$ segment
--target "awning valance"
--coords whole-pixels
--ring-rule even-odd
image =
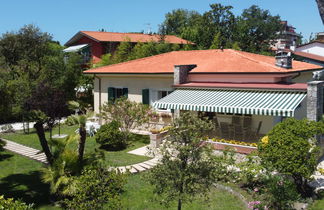
[[[79,45],[71,46],[63,50],[63,52],[77,52],[88,46],[88,44],[83,44]]]
[[[153,107],[161,109],[172,109],[213,112],[235,114],[267,115],[289,117],[293,117],[295,110],[306,96],[306,92],[281,91],[255,90],[244,90],[204,89],[178,89],[165,97],[154,103]]]

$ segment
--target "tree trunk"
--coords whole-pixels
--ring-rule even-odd
[[[50,165],[52,165],[53,161],[53,157],[48,145],[48,143],[46,139],[44,130],[43,125],[42,123],[36,122],[36,125],[35,123],[34,127],[36,130],[40,143],[45,154]]]
[[[178,199],[178,210],[181,210],[182,204],[182,200],[180,199]]]
[[[83,161],[84,150],[85,148],[86,134],[86,129],[82,126],[80,126],[79,130],[80,138],[78,148],[78,160],[81,165]]]

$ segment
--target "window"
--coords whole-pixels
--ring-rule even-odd
[[[162,90],[164,91],[160,90],[158,91],[157,92],[157,100],[161,100],[159,99],[163,98],[172,92],[173,91],[166,91]],[[166,109],[160,108],[159,110],[168,110]]]
[[[165,97],[166,96],[172,92],[170,91],[158,91],[158,100]]]
[[[114,101],[114,100],[123,96],[127,98],[128,98],[128,88],[121,88],[109,87],[108,90],[108,100],[110,101]]]

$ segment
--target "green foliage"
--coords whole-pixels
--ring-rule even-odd
[[[268,134],[268,140],[260,142],[258,146],[259,154],[263,165],[270,170],[275,170],[282,174],[289,175],[293,177],[300,193],[306,193],[306,183],[315,170],[316,168],[319,151],[314,138],[315,135],[322,134],[324,130],[323,122],[319,122],[309,121],[305,119],[303,120],[297,120],[293,118],[290,118],[276,125]]]
[[[125,175],[119,173],[112,170],[107,170],[106,167],[97,167],[93,168],[85,169],[80,177],[74,177],[72,182],[75,187],[75,190],[73,194],[71,194],[71,199],[65,199],[62,204],[68,209],[77,209],[84,210],[101,209],[121,209],[120,195],[123,190],[124,185],[126,181]]]
[[[101,147],[106,149],[113,150],[121,150],[127,147],[125,136],[119,129],[120,127],[120,123],[114,120],[107,124],[104,124],[95,135],[96,142],[101,145]]]
[[[81,168],[78,161],[78,154],[76,150],[71,148],[71,144],[77,141],[78,136],[70,136],[65,139],[53,139],[48,142],[52,148],[53,157],[54,161],[52,165],[49,166],[42,169],[42,178],[43,182],[51,184],[50,185],[51,192],[61,196],[68,195],[71,193],[70,184],[69,186],[71,180],[71,176],[79,174]]]
[[[78,124],[78,116],[76,115],[71,115],[70,117],[69,115],[64,123],[69,126],[76,125]]]
[[[165,19],[160,27],[160,33],[176,35],[195,43],[198,49],[218,49],[222,47],[229,48],[263,54],[269,52],[270,44],[277,38],[278,34],[281,30],[280,17],[271,15],[268,10],[263,10],[254,5],[247,9],[245,9],[241,15],[235,17],[232,11],[233,7],[217,3],[209,5],[211,9],[201,14],[196,11],[190,11],[182,9],[173,10],[165,15]],[[193,46],[187,46],[184,48],[191,47]]]
[[[242,50],[257,53],[268,52],[271,45],[278,36],[278,32],[282,31],[282,26],[280,22],[281,21],[279,16],[272,16],[268,10],[261,10],[257,5],[253,5],[249,8],[244,10],[241,16],[238,17],[235,35],[235,40],[239,42],[239,45]]]
[[[0,209],[7,210],[30,210],[34,209],[33,206],[33,204],[29,204],[29,205],[25,203],[18,200],[15,200],[11,198],[7,199],[6,200],[2,194],[0,197]]]
[[[287,177],[276,175],[272,175],[274,176],[270,176],[266,183],[265,190],[265,199],[272,208],[277,209],[293,209],[292,207],[293,203],[299,199],[299,195],[295,186],[294,182]]]
[[[80,84],[81,80],[85,82],[85,76],[82,75],[82,69],[79,63],[80,57],[76,54],[69,55],[69,59],[64,59],[63,47],[53,41],[51,36],[47,33],[42,32],[39,28],[33,25],[27,25],[16,32],[10,32],[3,34],[0,38],[0,93],[1,97],[0,104],[0,113],[3,121],[14,120],[19,120],[26,115],[26,111],[28,111],[28,107],[25,102],[34,95],[36,89],[42,84],[55,90],[65,90],[64,93],[67,101],[75,98],[75,92],[74,88]],[[48,88],[43,88],[43,92],[52,94]],[[54,96],[48,98],[51,100]],[[45,113],[48,111],[41,110]]]
[[[112,101],[107,102],[103,105],[102,110],[102,115],[105,120],[110,121],[114,120],[118,122],[120,125],[121,130],[126,133],[129,133],[130,130],[142,125],[150,120],[149,119],[148,112],[150,111],[150,107],[141,103],[137,103],[133,101],[131,101],[124,97],[121,97],[112,102]]]
[[[178,208],[181,208],[182,202],[192,201],[192,198],[198,195],[206,196],[215,180],[215,161],[212,154],[212,150],[206,145],[201,145],[201,138],[204,134],[204,132],[211,129],[212,127],[211,123],[201,119],[189,112],[181,114],[180,118],[176,119],[171,129],[169,130],[170,136],[167,141],[163,146],[161,150],[162,155],[161,164],[153,168],[150,173],[148,178],[150,182],[154,187],[154,193],[158,194],[160,201],[167,206],[174,200],[178,200]]]

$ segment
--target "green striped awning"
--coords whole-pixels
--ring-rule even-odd
[[[161,109],[172,109],[213,112],[235,114],[267,115],[277,116],[292,117],[294,116],[294,111],[306,96],[306,92],[279,91],[259,90],[246,90],[202,89],[178,89],[165,97],[157,101],[153,105],[153,107]]]

